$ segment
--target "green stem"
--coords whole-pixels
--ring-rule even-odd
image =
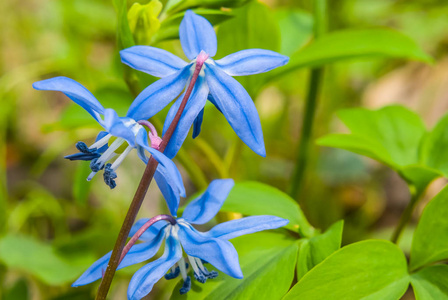
[[[418,202],[419,199],[421,194],[419,193],[413,193],[411,197],[411,199],[404,211],[396,228],[395,229],[391,239],[392,242],[397,244],[401,234],[404,229],[411,218],[415,207]]]
[[[315,116],[321,83],[323,75],[323,68],[315,68],[310,71],[310,76],[305,106],[305,110],[301,128],[301,134],[296,159],[295,167],[290,185],[290,195],[294,198],[298,199],[304,184],[304,176],[309,158],[311,137],[312,137],[313,124]],[[314,4],[314,18],[315,22],[314,31],[314,36],[316,40],[327,31],[326,10],[326,0],[316,0]]]

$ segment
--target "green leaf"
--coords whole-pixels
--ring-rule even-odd
[[[129,26],[127,14],[127,0],[114,0],[115,8],[117,12],[117,36],[119,48],[122,49],[128,48],[135,45],[134,38]]]
[[[312,237],[315,230],[308,222],[300,208],[297,204],[291,197],[279,190],[268,185],[256,182],[243,182],[236,183],[222,207],[221,211],[242,213],[244,215],[272,215],[287,219],[289,220],[289,224],[285,227],[294,231],[299,231],[304,237]]]
[[[322,262],[305,275],[290,291],[283,299],[285,300],[294,299],[324,299],[328,300],[335,299],[380,299],[384,300],[391,299],[399,299],[405,292],[409,284],[409,276],[407,272],[407,265],[405,256],[397,246],[387,241],[379,240],[368,240],[349,245],[337,251]]]
[[[0,260],[9,268],[17,269],[33,275],[50,285],[60,285],[75,280],[85,268],[85,266],[74,266],[65,261],[55,253],[52,247],[46,244],[40,242],[30,237],[13,235],[11,234],[0,239]]]
[[[331,254],[340,249],[341,245],[343,226],[343,221],[341,220],[332,225],[325,233],[317,235],[308,240],[302,240],[302,241],[298,255],[297,270],[297,275],[298,279],[302,278],[306,273],[320,263]]]
[[[424,268],[418,272],[411,275],[411,283],[413,287],[415,296],[417,300],[443,300],[448,299],[448,283],[446,279],[448,278],[448,265],[437,265]]]
[[[272,11],[264,4],[257,1],[253,1],[241,8],[233,10],[235,17],[221,24],[219,28],[217,36],[218,40],[218,50],[216,56],[217,59],[241,50],[255,48],[266,49],[276,51],[280,51],[280,29]],[[260,87],[260,83],[266,74],[250,75],[236,78],[247,90],[252,97],[256,94],[256,90]]]
[[[411,185],[416,189],[418,193],[422,192],[430,182],[441,175],[437,170],[428,167],[422,164],[419,150],[421,145],[427,134],[424,123],[418,115],[410,110],[402,106],[395,105],[382,108],[378,110],[371,110],[360,108],[342,110],[338,112],[338,116],[351,132],[350,134],[331,134],[318,139],[317,144],[324,146],[333,147],[343,149],[372,158],[387,165],[396,171]]]
[[[279,25],[281,38],[280,54],[281,53],[288,56],[290,55],[305,45],[311,39],[313,31],[313,18],[310,13],[302,10],[294,10],[290,8],[286,9],[278,9],[274,12]]]
[[[415,232],[412,244],[410,256],[410,266],[411,270],[415,270],[425,265],[443,260],[448,259],[448,187],[445,187],[438,195],[431,200],[424,210]]]
[[[298,69],[303,68],[319,67],[327,64],[355,58],[369,58],[384,57],[403,58],[417,60],[427,62],[431,62],[432,58],[423,51],[412,39],[401,33],[388,29],[366,29],[362,30],[356,29],[335,31],[322,36],[305,47],[292,55],[290,61],[286,66],[271,72],[269,78],[277,77]]]
[[[24,300],[29,299],[29,292],[27,282],[23,279],[21,279],[14,283],[14,284],[11,288],[5,291],[4,296],[0,299],[7,300]]]
[[[441,118],[431,132],[427,136],[425,140],[422,145],[421,154],[421,158],[424,163],[428,166],[438,170],[443,173],[445,177],[448,177],[448,158],[445,150],[448,146],[448,114]]]
[[[237,238],[231,241],[234,245],[239,254],[239,258],[244,277],[243,279],[236,279],[219,272],[219,276],[215,279],[209,280],[203,285],[194,280],[192,282],[192,288],[186,295],[180,295],[179,290],[182,285],[182,279],[174,289],[171,299],[192,299],[196,300],[207,299],[219,300],[230,299],[280,299],[288,290],[294,277],[294,268],[298,249],[297,240],[293,239],[282,233],[267,232],[263,232]]]

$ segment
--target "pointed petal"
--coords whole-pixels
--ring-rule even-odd
[[[209,231],[204,234],[210,237],[224,239],[228,240],[243,235],[261,231],[266,230],[282,227],[288,224],[289,220],[280,218],[275,216],[263,215],[265,216],[254,216],[246,217],[241,219],[233,220],[219,224],[215,226]]]
[[[49,79],[40,81],[33,83],[33,87],[37,90],[46,90],[59,91],[64,93],[68,97],[76,103],[82,107],[90,114],[101,124],[101,120],[100,115],[104,114],[104,108],[92,94],[83,86],[79,83],[69,78],[65,77],[57,77]]]
[[[232,277],[241,279],[243,276],[238,259],[238,254],[232,244],[226,240],[210,238],[197,231],[189,225],[179,223],[179,238],[184,249],[188,255],[202,259],[210,263],[218,269]]]
[[[147,242],[153,240],[163,228],[167,226],[167,222],[160,221],[155,223],[144,232],[139,239],[139,240]],[[150,219],[148,218],[145,218],[138,220],[132,227],[129,234],[129,237],[131,237]]]
[[[161,190],[168,204],[173,203],[177,203],[176,205],[172,206],[169,205],[171,213],[176,216],[180,196],[185,197],[186,193],[182,178],[180,173],[173,161],[159,151],[153,148],[149,147],[148,142],[146,131],[141,130],[137,133],[136,140],[137,144],[147,150],[159,163],[159,164],[156,170],[155,178],[159,187]]]
[[[120,54],[122,62],[137,70],[142,71],[157,77],[165,77],[174,73],[185,67],[187,63],[178,57],[165,50],[148,46],[134,46],[120,51]]]
[[[172,74],[157,81],[149,86],[140,93],[131,105],[127,113],[127,116],[137,121],[149,119],[161,110],[179,95],[184,88],[190,75],[190,70],[188,66]]]
[[[122,118],[118,117],[117,113],[112,109],[106,109],[104,116],[104,122],[103,126],[113,136],[122,138],[126,140],[130,146],[135,147],[135,134],[129,125],[125,124],[126,120],[127,121],[134,123],[136,122],[127,118]],[[144,130],[143,128],[140,130]]]
[[[192,137],[193,139],[197,137],[200,133],[201,129],[201,126],[203,121],[204,107],[199,113],[195,120],[194,119],[193,128],[193,133]]]
[[[182,249],[178,240],[172,236],[168,236],[166,240],[164,254],[158,259],[146,265],[137,271],[131,279],[128,289],[128,300],[139,300],[148,294],[152,289],[155,283],[164,276],[169,269],[182,257]]]
[[[199,76],[191,95],[182,114],[178,124],[164,152],[164,154],[171,158],[175,156],[179,150],[187,136],[192,124],[202,109],[204,108],[209,90],[207,85],[203,77]],[[176,114],[185,95],[185,93],[180,96],[170,109],[164,123],[163,134],[167,131]]]
[[[220,67],[226,73],[231,76],[239,76],[256,74],[266,72],[278,67],[285,65],[289,60],[289,58],[273,51],[261,49],[247,49],[229,55],[219,60],[215,61],[216,65]]]
[[[256,153],[264,157],[266,154],[260,120],[255,105],[247,92],[237,81],[222,71],[218,67],[211,64],[206,64],[205,73],[208,86],[215,102],[214,104],[218,106],[235,132],[241,139],[245,143]]]
[[[215,56],[217,49],[217,39],[213,27],[210,22],[203,17],[196,14],[192,10],[187,10],[181,23],[179,29],[179,35],[182,47],[184,52],[189,59],[192,60],[203,50],[211,57]]]
[[[206,191],[200,196],[188,204],[183,213],[182,217],[188,222],[194,224],[202,224],[206,223],[212,219],[218,212],[222,206],[227,197],[234,185],[233,179],[218,179],[213,181],[212,181]]]
[[[117,270],[128,266],[142,262],[151,258],[155,255],[160,247],[164,237],[166,236],[164,230],[160,230],[157,235],[152,241],[134,245],[129,251],[120,264],[117,269]],[[85,285],[97,280],[101,278],[106,270],[112,252],[110,252],[104,256],[94,263],[76,282],[72,284],[73,287]]]

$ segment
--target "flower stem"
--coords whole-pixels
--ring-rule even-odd
[[[391,239],[392,242],[397,244],[400,236],[403,230],[406,226],[412,216],[412,214],[416,205],[417,204],[420,197],[420,193],[413,193],[411,197],[411,199],[404,211],[396,228],[395,229]]]
[[[132,237],[128,242],[124,248],[121,255],[118,265],[119,265],[125,256],[136,242],[147,229],[155,223],[159,221],[164,220],[168,221],[173,225],[174,225],[178,222],[170,215],[163,214],[154,217],[148,220]]]
[[[310,143],[312,135],[313,125],[321,83],[323,75],[323,68],[316,68],[311,70],[310,75],[307,97],[306,96],[305,110],[301,128],[301,134],[296,159],[295,167],[290,185],[290,195],[294,198],[298,199],[304,184],[304,176],[309,158],[310,147]],[[326,15],[326,0],[314,0],[314,17],[315,21],[314,32],[314,38],[317,39],[326,32],[327,28]]]
[[[119,233],[106,270],[99,288],[96,300],[105,300],[117,268],[120,261],[121,255],[125,246],[127,238],[140,208],[156,170],[158,163],[152,156],[146,166],[146,167],[129,208]],[[191,94],[196,81],[202,68],[203,64],[206,59],[199,59],[199,55],[198,57],[194,73],[185,93],[185,95],[177,112],[167,131],[162,138],[162,141],[158,150],[163,153],[175,130],[189,98]]]

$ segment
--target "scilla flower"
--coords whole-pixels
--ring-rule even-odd
[[[199,232],[191,224],[204,224],[211,220],[218,212],[234,184],[233,180],[229,179],[213,181],[204,193],[187,205],[181,218],[175,219],[167,214],[148,219],[139,220],[131,231],[131,235],[138,236],[143,243],[133,245],[121,261],[119,269],[151,259],[157,252],[165,239],[165,249],[162,256],[139,269],[132,278],[128,288],[128,299],[133,300],[141,299],[151,291],[155,283],[164,276],[168,279],[172,279],[180,275],[184,281],[180,293],[187,293],[191,287],[191,279],[188,274],[191,268],[195,279],[201,283],[205,283],[207,279],[212,279],[219,275],[216,271],[209,271],[202,262],[208,262],[219,270],[235,278],[244,278],[238,260],[238,254],[233,246],[228,240],[239,236],[264,230],[278,228],[286,225],[288,220],[273,216],[252,216],[219,224],[207,232]],[[72,286],[78,286],[85,285],[101,278],[110,258],[111,252],[93,264]],[[184,259],[182,248],[187,255]]]
[[[164,50],[147,46],[135,46],[121,51],[120,54],[123,62],[136,69],[145,72],[162,79],[147,88],[137,97],[130,109],[134,117],[142,113],[152,116],[162,109],[181,92],[195,68],[196,61],[201,60],[205,61],[203,68],[177,128],[165,152],[169,158],[176,154],[187,135],[190,127],[194,123],[193,138],[199,134],[203,115],[203,111],[207,98],[222,112],[236,133],[253,151],[262,156],[266,155],[261,126],[259,117],[253,101],[240,83],[230,76],[237,76],[248,75],[266,72],[287,63],[289,58],[272,51],[259,49],[250,49],[237,52],[216,61],[212,59],[217,50],[217,39],[212,25],[204,18],[188,10],[185,15],[180,25],[179,32],[180,39],[184,53],[192,61],[188,63]],[[183,98],[182,95],[171,108],[165,121],[164,132],[168,128],[176,113]],[[160,95],[156,98],[152,97],[156,93]]]
[[[86,110],[105,130],[99,133],[96,140],[90,147],[83,142],[79,142],[75,145],[80,152],[76,154],[65,156],[71,160],[85,160],[90,161],[91,173],[88,177],[90,181],[96,173],[103,169],[104,180],[111,189],[116,186],[115,180],[117,176],[115,171],[125,158],[135,148],[140,158],[146,163],[148,159],[145,154],[146,149],[159,163],[156,172],[155,178],[164,196],[173,202],[167,204],[174,215],[179,203],[179,196],[185,196],[185,190],[180,173],[174,163],[162,153],[157,150],[161,140],[157,135],[154,127],[146,120],[137,120],[129,116],[119,117],[113,109],[105,109],[91,93],[83,86],[74,80],[64,77],[57,77],[33,83],[33,87],[38,90],[49,90],[60,91]],[[150,130],[149,135],[150,145],[148,139],[148,133],[142,125],[148,126]],[[118,155],[113,163],[108,162]]]

